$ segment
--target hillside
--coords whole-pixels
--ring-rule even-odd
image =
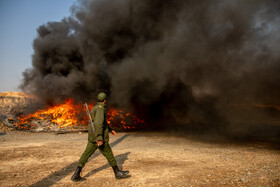
[[[0,114],[3,115],[16,115],[20,113],[28,112],[35,108],[39,106],[38,100],[36,97],[36,96],[29,94],[21,92],[1,92],[0,95]]]

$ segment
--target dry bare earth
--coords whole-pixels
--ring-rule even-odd
[[[20,132],[12,131],[14,132],[1,133],[0,139],[1,143],[0,154],[1,163],[0,170],[0,182],[1,186],[108,186],[280,186],[280,151],[267,144],[261,143],[248,143],[244,144],[238,143],[210,143],[196,140],[191,137],[181,137],[169,136],[163,133],[119,133],[117,137],[111,137],[111,144],[118,163],[125,169],[129,169],[132,176],[131,178],[120,180],[115,179],[112,170],[103,156],[97,151],[92,157],[83,170],[82,176],[86,177],[86,181],[78,183],[71,182],[70,178],[74,171],[78,160],[86,145],[87,141],[87,133],[71,133],[65,134]]]

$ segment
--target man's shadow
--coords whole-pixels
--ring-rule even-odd
[[[122,166],[127,159],[128,161],[128,155],[131,153],[129,152],[119,155],[118,154],[115,158],[117,162],[120,169],[122,168]],[[89,177],[94,174],[107,168],[111,166],[108,163],[104,165],[91,171],[84,176],[85,178]]]
[[[51,186],[67,176],[72,173],[74,173],[75,169],[77,166],[78,162],[76,161],[59,170],[54,172],[46,177],[35,183],[29,186],[32,187]],[[115,146],[121,142],[129,136],[128,134],[124,135],[115,141],[111,143],[110,144],[111,148]],[[100,151],[96,151],[90,158],[88,161],[89,161],[97,157],[101,154]],[[122,165],[127,158],[125,160],[121,161],[123,159],[120,159],[120,164]],[[119,158],[120,154],[119,156],[116,156]],[[124,158],[123,156],[120,158]],[[93,173],[93,174],[97,172],[97,171]]]

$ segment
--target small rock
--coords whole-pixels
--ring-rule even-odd
[[[35,130],[35,132],[40,132],[44,130],[42,127],[37,127]]]

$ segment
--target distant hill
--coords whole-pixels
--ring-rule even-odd
[[[3,115],[17,115],[21,113],[27,113],[39,107],[39,103],[37,97],[33,95],[22,92],[0,92],[0,114]]]

